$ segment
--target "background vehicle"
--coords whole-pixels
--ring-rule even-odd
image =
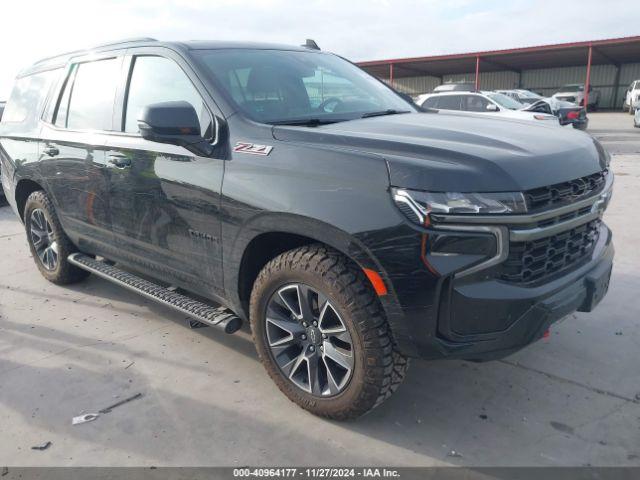
[[[525,111],[525,105],[505,95],[494,92],[445,92],[437,94],[425,95],[422,100],[421,107],[456,112],[467,112],[474,115],[536,121],[551,125],[559,125],[557,118],[551,114]]]
[[[44,278],[59,284],[76,283],[92,273],[230,334],[249,320],[256,350],[269,375],[288,398],[315,414],[338,419],[354,418],[377,406],[396,390],[406,374],[408,357],[486,360],[505,356],[542,337],[551,324],[575,310],[591,311],[607,291],[613,256],[611,234],[601,218],[612,191],[613,175],[608,169],[609,157],[596,139],[572,130],[546,127],[544,122],[513,122],[433,111],[421,113],[387,86],[340,57],[311,48],[226,42],[162,42],[141,38],[40,61],[18,76],[0,127],[0,160],[7,199],[23,223],[33,259]]]
[[[550,114],[558,117],[560,125],[567,125],[571,124],[574,128],[585,131],[588,126],[588,120],[585,109],[572,103],[559,100],[552,97],[545,98],[533,92],[526,90],[498,90],[497,92],[508,96],[524,104],[523,110],[534,112]]]
[[[636,80],[631,83],[625,93],[625,97],[623,105],[623,111],[628,109],[629,113],[633,115],[636,107],[640,107],[640,80]]]
[[[525,105],[530,105],[539,101],[543,99],[543,97],[537,93],[522,89],[514,89],[510,90],[496,90],[496,92],[506,95],[521,103]]]
[[[640,128],[640,106],[639,106],[635,108],[634,122],[634,126],[638,128]]]
[[[460,82],[458,83],[446,83],[435,87],[432,93],[437,93],[453,91],[475,91],[475,84],[472,82]]]
[[[567,84],[560,88],[560,90],[552,96],[558,100],[570,102],[580,106],[584,106],[584,84]],[[600,92],[596,90],[590,85],[589,90],[589,102],[588,109],[593,110],[597,110],[600,97]]]
[[[446,92],[461,91],[475,91],[475,84],[471,82],[462,82],[458,83],[448,83],[442,84],[434,88],[433,92],[419,95],[415,99],[415,103],[420,106],[424,100],[430,96],[434,94]]]

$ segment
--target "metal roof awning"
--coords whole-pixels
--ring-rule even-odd
[[[420,76],[431,76],[440,77],[444,75],[475,72],[478,57],[482,65],[481,70],[485,72],[496,71],[512,71],[519,72],[525,70],[572,66],[587,66],[590,48],[592,52],[591,65],[608,64],[618,65],[640,61],[640,36],[528,47],[500,50],[485,51],[456,54],[394,59],[358,62],[358,65],[373,75],[383,78],[398,78]]]

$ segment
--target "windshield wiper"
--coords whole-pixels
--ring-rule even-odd
[[[294,119],[274,121],[269,122],[270,124],[275,125],[305,126],[310,126],[310,127],[329,124],[340,122],[345,120],[337,119],[329,119],[311,118],[306,119]]]
[[[379,116],[391,115],[409,113],[411,112],[408,110],[404,110],[388,109],[386,110],[370,112],[369,112],[362,115],[361,118],[367,118]]]

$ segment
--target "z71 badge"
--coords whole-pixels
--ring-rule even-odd
[[[246,153],[256,155],[269,155],[273,148],[272,146],[252,144],[252,143],[241,142],[237,142],[234,148],[234,152]]]

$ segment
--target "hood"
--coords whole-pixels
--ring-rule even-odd
[[[388,162],[391,186],[422,190],[470,192],[520,191],[570,180],[597,172],[605,168],[606,155],[599,144],[589,135],[574,129],[565,129],[530,121],[448,114],[440,112],[427,112],[393,115],[356,120],[315,127],[277,126],[273,128],[273,136],[279,141],[303,143],[312,148],[341,149],[381,156]]]

